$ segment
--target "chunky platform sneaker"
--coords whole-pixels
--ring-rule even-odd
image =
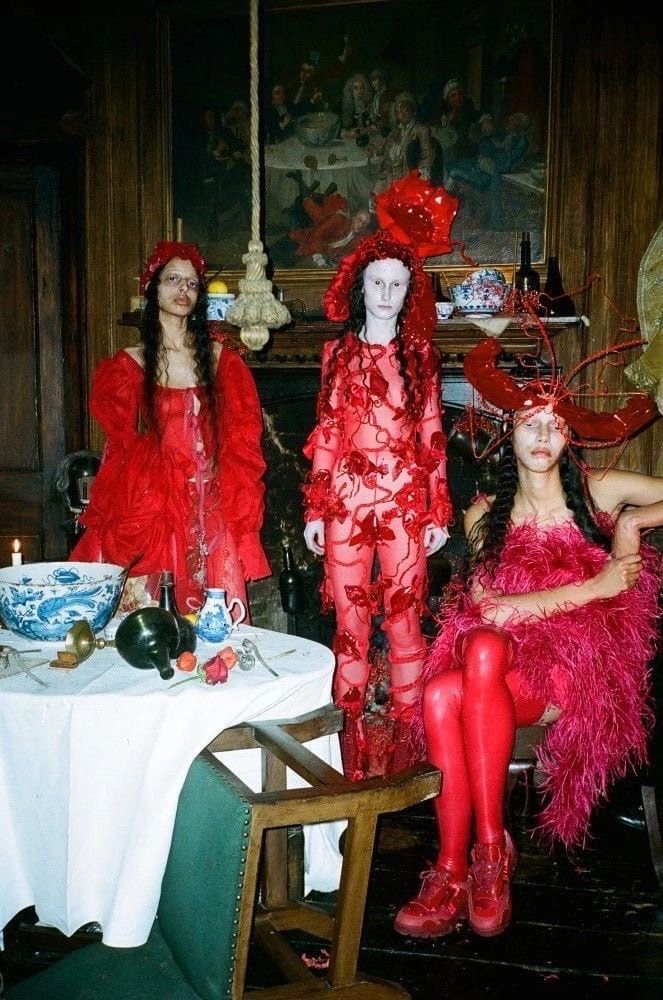
[[[511,920],[512,913],[510,887],[510,881],[517,863],[517,852],[509,833],[505,831],[503,848],[496,844],[476,844],[472,852],[472,863],[470,869],[469,922],[471,929],[480,936],[489,937],[499,934],[507,927]]]
[[[421,938],[433,938],[443,936],[452,932],[459,921],[467,917],[468,911],[469,880],[460,882],[449,870],[430,869],[421,875],[422,884],[417,896],[399,910],[395,919],[394,927],[397,932],[404,935]]]

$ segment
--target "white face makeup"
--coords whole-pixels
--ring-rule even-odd
[[[551,407],[538,407],[532,410],[518,410],[514,417],[513,448],[517,461],[526,468],[532,471],[547,471],[557,464],[566,447],[568,440],[568,430],[565,421],[554,413]]]
[[[177,258],[172,258],[165,266],[160,277],[158,289],[158,303],[160,311],[177,316],[186,316],[192,313],[198,299],[200,284],[198,276],[193,265],[190,261]]]
[[[367,315],[367,327],[371,317],[382,322],[395,320],[402,308],[407,293],[411,275],[401,260],[390,258],[370,262],[364,272],[364,299]]]

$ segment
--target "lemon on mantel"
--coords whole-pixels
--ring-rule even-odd
[[[228,287],[225,281],[218,279],[213,279],[209,284],[207,290],[208,294],[228,294]]]

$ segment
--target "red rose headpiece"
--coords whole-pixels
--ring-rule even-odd
[[[381,227],[376,233],[362,240],[354,251],[343,259],[323,298],[325,314],[331,321],[344,323],[350,315],[350,294],[358,275],[373,261],[391,258],[400,259],[412,274],[401,332],[403,339],[416,344],[417,339],[430,342],[436,324],[435,303],[430,277],[423,271],[423,259],[428,256],[447,254],[454,248],[449,237],[450,228],[458,208],[458,201],[441,188],[421,179],[418,171],[412,171],[403,179],[395,182],[382,194],[376,196],[376,211]]]
[[[543,332],[540,336],[552,360],[552,373],[544,376],[537,375],[538,361],[534,355],[523,356],[521,361],[524,368],[531,367],[535,378],[521,381],[497,367],[497,360],[502,351],[502,346],[495,338],[487,337],[476,345],[468,354],[464,363],[465,377],[486,402],[501,410],[512,411],[548,406],[563,419],[576,436],[570,442],[579,447],[598,448],[622,444],[660,415],[653,399],[646,392],[631,393],[627,402],[615,412],[599,412],[580,405],[575,401],[579,391],[569,388],[570,381],[587,365],[641,344],[641,340],[625,342],[613,345],[585,359],[563,377],[558,372],[550,339]],[[594,395],[598,399],[606,393],[590,393],[583,385],[582,396]]]
[[[174,241],[162,241],[157,243],[152,253],[146,262],[140,281],[140,290],[142,294],[147,288],[152,277],[157,270],[176,257],[180,259],[190,261],[197,273],[200,280],[204,280],[207,264],[197,245]]]

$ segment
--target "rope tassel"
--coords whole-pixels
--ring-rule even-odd
[[[246,267],[246,277],[238,282],[240,294],[228,312],[226,318],[228,322],[241,328],[240,335],[242,342],[252,350],[260,350],[269,340],[269,328],[279,328],[291,320],[288,309],[274,297],[272,290],[272,282],[267,278],[265,269],[268,259],[264,251],[262,242],[258,239],[252,239],[249,243],[247,253],[241,258]]]
[[[250,76],[252,195],[251,234],[247,253],[241,258],[246,267],[246,277],[239,281],[239,295],[226,316],[227,322],[240,327],[240,338],[252,351],[260,350],[269,341],[269,328],[279,328],[291,320],[288,309],[273,296],[272,283],[266,276],[266,266],[268,262],[260,236],[260,166],[259,133],[258,58],[258,0],[250,0]]]

